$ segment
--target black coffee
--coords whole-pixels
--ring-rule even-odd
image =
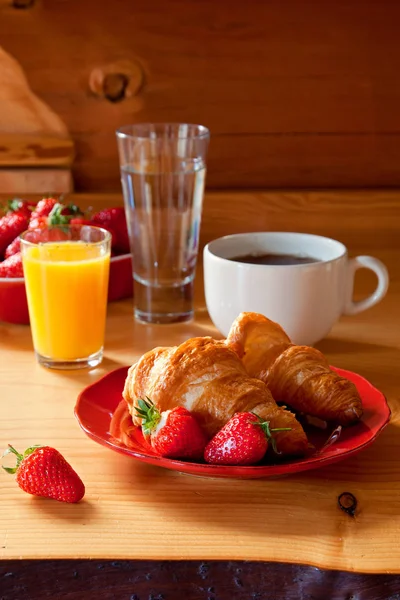
[[[266,254],[249,254],[242,256],[231,257],[230,260],[243,263],[262,265],[298,265],[319,262],[319,259],[307,256],[299,256],[288,254],[273,254],[270,253]]]

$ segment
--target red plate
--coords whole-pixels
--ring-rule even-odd
[[[259,478],[284,475],[322,467],[351,456],[370,445],[389,422],[390,411],[384,395],[358,374],[340,369],[333,369],[339,374],[355,383],[362,399],[364,411],[363,419],[356,425],[343,429],[339,439],[329,446],[322,448],[323,443],[329,436],[330,432],[316,435],[307,431],[312,442],[321,448],[311,456],[279,463],[245,467],[220,466],[166,459],[155,455],[145,442],[139,428],[133,426],[127,445],[110,434],[111,421],[114,414],[114,435],[118,436],[116,429],[124,418],[129,418],[125,402],[120,400],[128,367],[124,367],[111,372],[82,391],[78,398],[75,410],[75,415],[80,425],[87,435],[97,442],[113,450],[127,455],[147,463],[189,474],[210,477],[241,478]]]

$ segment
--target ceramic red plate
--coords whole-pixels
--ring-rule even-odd
[[[134,427],[129,437],[119,434],[121,422],[130,420],[126,405],[121,396],[127,372],[127,366],[111,372],[82,391],[78,398],[75,410],[75,415],[84,432],[95,441],[115,451],[125,454],[143,462],[189,474],[208,477],[243,478],[260,478],[285,475],[323,467],[353,455],[371,444],[382,431],[390,420],[390,410],[383,394],[371,385],[366,379],[355,373],[335,368],[340,375],[354,382],[362,398],[364,413],[362,420],[356,425],[343,429],[339,438],[330,445],[323,447],[330,435],[331,431],[320,431],[313,427],[307,430],[309,438],[318,450],[309,457],[247,467],[217,466],[162,458],[154,454],[144,440],[139,427]]]

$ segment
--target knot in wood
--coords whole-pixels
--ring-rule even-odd
[[[21,9],[25,9],[29,8],[33,6],[35,0],[12,0],[12,5],[14,8]]]
[[[128,76],[122,73],[110,73],[105,76],[103,82],[103,93],[105,98],[112,102],[118,102],[124,99],[129,80]]]
[[[122,60],[93,69],[89,77],[89,87],[92,93],[114,103],[120,102],[126,98],[130,98],[136,95],[142,86],[144,79],[142,68],[137,62]]]
[[[340,509],[350,516],[354,517],[357,506],[357,499],[352,493],[348,492],[344,492],[338,496],[338,504]]]

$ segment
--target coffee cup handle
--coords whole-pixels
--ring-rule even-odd
[[[349,260],[347,265],[348,271],[348,282],[347,291],[348,295],[346,301],[344,309],[344,314],[353,315],[363,311],[377,304],[385,295],[387,291],[389,282],[389,277],[387,268],[379,259],[369,256],[359,256]],[[355,273],[359,268],[366,268],[371,270],[377,275],[378,281],[376,289],[370,296],[360,301],[354,302],[352,298],[353,296]]]

